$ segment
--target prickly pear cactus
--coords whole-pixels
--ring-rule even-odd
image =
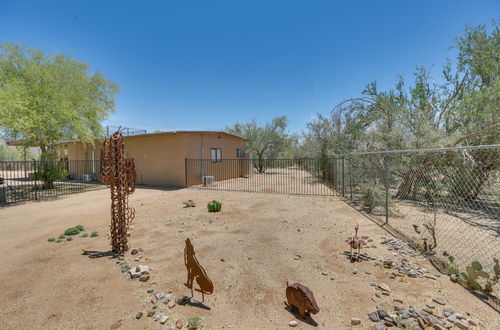
[[[214,200],[214,201],[209,202],[207,206],[209,212],[217,212],[221,211],[222,203],[222,202]]]

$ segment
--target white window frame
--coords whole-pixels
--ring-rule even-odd
[[[210,150],[211,158],[211,162],[214,163],[222,162],[222,149],[220,148],[211,148]]]

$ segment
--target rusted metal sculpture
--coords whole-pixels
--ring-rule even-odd
[[[364,236],[358,237],[359,224],[357,222],[356,225],[354,229],[356,234],[352,237],[350,237],[345,241],[349,244],[350,248],[350,257],[351,261],[356,262],[354,261],[359,261],[361,255],[360,250],[361,252],[361,248],[370,248],[370,247],[367,243],[372,243],[374,241],[367,236]],[[357,252],[356,257],[354,257],[353,250],[357,250]],[[372,245],[371,247],[376,249],[376,246]]]
[[[200,289],[194,289],[202,293],[202,303],[204,300],[204,294],[212,294],[214,289],[213,284],[203,268],[199,263],[195,255],[194,248],[189,238],[185,242],[186,244],[184,252],[184,257],[185,263],[187,270],[187,281],[184,285],[191,289],[192,298],[194,296],[193,289],[193,283],[195,279]]]
[[[129,158],[124,158],[124,148],[123,137],[119,129],[107,139],[103,141],[100,152],[100,180],[104,183],[110,185],[111,195],[111,225],[110,230],[112,251],[116,253],[123,253],[128,249],[127,242],[127,230],[135,215],[135,210],[128,207],[128,196],[135,191],[136,174],[134,160]]]
[[[299,283],[295,283],[291,285],[287,283],[286,294],[288,305],[293,312],[294,309],[298,309],[300,316],[305,319],[305,318],[310,316],[310,313],[315,314],[319,312],[319,308],[316,302],[312,292],[309,288]]]

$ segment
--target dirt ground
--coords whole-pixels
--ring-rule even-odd
[[[297,320],[299,329],[313,328],[336,329],[372,329],[374,324],[366,316],[380,303],[393,313],[394,298],[402,298],[405,309],[411,305],[423,308],[435,297],[444,297],[448,306],[458,312],[468,312],[488,329],[500,329],[499,314],[467,291],[444,276],[435,279],[402,277],[389,278],[390,270],[376,266],[374,261],[351,263],[341,252],[349,249],[345,241],[353,232],[354,223],[359,222],[361,235],[372,237],[377,248],[367,249],[368,255],[377,258],[395,257],[379,241],[389,234],[336,197],[297,196],[185,189],[168,191],[140,188],[130,198],[130,205],[136,207],[136,217],[129,241],[131,248],[143,248],[141,262],[134,262],[134,256],[127,252],[125,259],[132,265],[140,263],[151,267],[149,282],[132,281],[108,253],[109,193],[107,189],[60,197],[54,200],[28,203],[0,208],[0,293],[0,329],[110,329],[146,329],[167,328],[177,321],[197,316],[203,318],[206,329],[288,329],[290,320]],[[214,293],[204,298],[209,310],[195,306],[176,306],[171,309],[159,302],[156,312],[170,316],[163,327],[151,317],[135,318],[136,313],[152,310],[151,295],[146,292],[149,287],[166,294],[170,291],[178,298],[191,293],[184,285],[186,274],[183,256],[184,240],[190,236],[198,259],[214,283]],[[311,289],[321,310],[311,318],[315,321],[304,322],[285,309],[285,281],[302,283]],[[75,237],[73,241],[60,243],[47,243],[47,237],[57,237],[67,228],[79,224],[85,226],[88,232],[99,231],[99,237]],[[375,297],[371,282],[387,284],[391,289],[391,296]],[[215,199],[223,201],[223,210],[219,213],[207,213],[206,204]],[[427,261],[407,258],[424,266],[433,274],[438,274]],[[198,205],[194,208],[183,208],[182,201],[193,199]],[[361,319],[361,325],[351,326],[352,317]],[[200,294],[195,291],[195,299],[201,299]]]

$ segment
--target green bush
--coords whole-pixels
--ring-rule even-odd
[[[53,242],[57,240],[54,238],[48,238],[47,241],[49,242]]]
[[[78,225],[73,228],[78,228],[80,232],[81,231],[84,231],[85,230],[83,226],[84,225]]]
[[[95,231],[91,233],[90,236],[91,237],[97,237],[98,236],[98,232],[96,231]]]
[[[65,235],[63,234],[62,234],[57,238],[61,239],[65,239]]]
[[[66,239],[67,241],[71,241],[74,239],[71,237],[67,237]]]
[[[65,163],[58,161],[42,161],[36,163],[35,167],[34,180],[40,180],[44,182],[44,188],[48,189],[52,189],[54,187],[53,182],[68,177],[68,172],[65,168]]]
[[[66,229],[64,233],[64,235],[71,236],[76,235],[80,233],[80,230],[76,227],[72,227],[67,229]]]

